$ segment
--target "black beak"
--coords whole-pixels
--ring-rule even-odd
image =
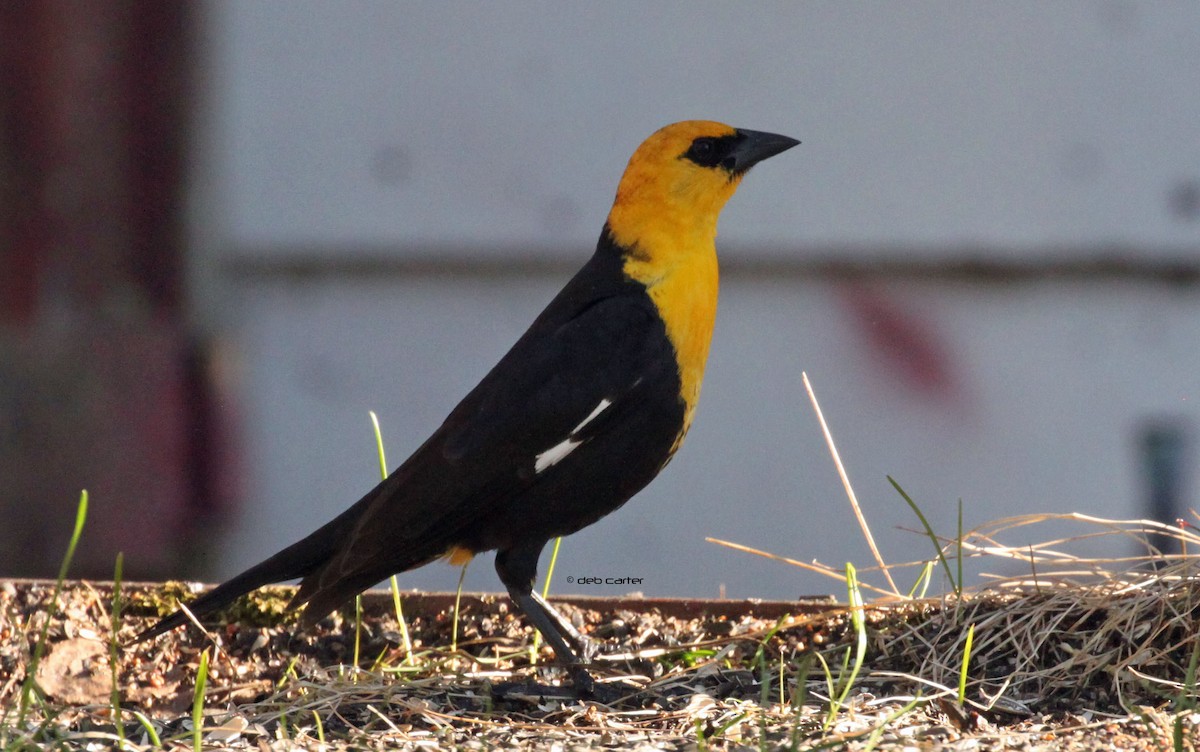
[[[725,165],[731,172],[742,175],[758,162],[776,155],[799,144],[798,140],[782,135],[743,129],[736,129],[738,143],[725,160]]]

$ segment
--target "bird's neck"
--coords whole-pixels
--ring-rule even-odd
[[[711,221],[673,222],[661,212],[655,221],[641,223],[628,221],[635,218],[615,207],[610,218],[610,231],[614,240],[624,251],[623,270],[626,276],[644,285],[665,324],[667,335],[675,350],[681,384],[681,396],[685,403],[684,433],[690,424],[699,396],[716,315],[719,281],[718,263],[715,247],[716,223],[714,215]],[[632,227],[638,227],[640,233],[627,232]]]

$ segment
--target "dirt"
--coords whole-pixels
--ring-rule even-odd
[[[889,635],[938,618],[937,604],[873,609],[868,618],[865,664],[843,696],[839,678],[851,675],[857,634],[845,609],[828,604],[574,599],[556,602],[582,631],[603,642],[605,656],[592,669],[604,689],[594,697],[578,697],[548,648],[530,649],[535,636],[501,596],[463,595],[456,617],[453,595],[403,595],[404,626],[397,620],[391,593],[370,594],[359,618],[349,609],[302,633],[284,609],[289,589],[269,589],[241,602],[224,620],[174,631],[148,643],[128,645],[129,639],[191,590],[183,585],[123,586],[117,630],[113,633],[113,589],[109,583],[68,582],[53,606],[53,583],[0,581],[0,745],[6,748],[103,748],[123,742],[128,749],[191,747],[194,700],[202,656],[208,656],[201,735],[205,748],[262,749],[495,748],[534,746],[564,750],[601,748],[722,749],[753,748],[927,750],[1196,750],[1200,713],[1189,699],[1163,692],[1107,694],[1084,687],[1015,702],[972,692],[965,703],[914,671],[914,660],[889,642]],[[22,713],[22,694],[43,626],[47,635],[35,675],[37,690]]]

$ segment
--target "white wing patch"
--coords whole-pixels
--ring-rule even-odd
[[[577,448],[583,444],[584,440],[576,436],[593,420],[613,403],[606,397],[571,431],[567,438],[535,456],[535,473],[539,474],[562,460]]]
[[[535,459],[535,473],[539,474],[548,468],[556,464],[566,457],[575,449],[584,442],[569,438],[538,454]]]
[[[602,412],[613,403],[606,398],[601,400],[591,413],[578,424],[571,432],[571,436],[575,436],[587,425],[593,420]]]

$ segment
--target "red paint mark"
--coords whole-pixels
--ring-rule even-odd
[[[953,401],[960,397],[960,384],[949,348],[936,326],[910,310],[901,302],[880,289],[868,285],[851,283],[839,286],[837,294],[856,324],[872,356],[887,369],[887,377],[924,396]]]

